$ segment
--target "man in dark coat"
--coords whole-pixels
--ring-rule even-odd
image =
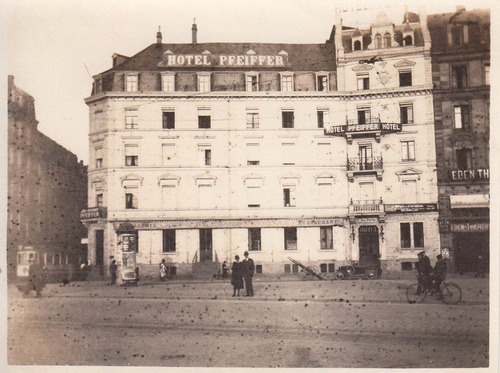
[[[245,258],[242,263],[242,267],[243,277],[245,283],[246,293],[248,293],[244,296],[250,297],[254,296],[253,289],[252,279],[255,269],[254,261],[250,258],[249,259],[249,255],[247,251],[245,251],[244,254]]]
[[[115,260],[112,260],[110,264],[109,269],[111,277],[111,281],[110,285],[115,285],[117,277],[117,265]]]
[[[418,256],[417,270],[418,272],[418,282],[419,284],[417,288],[417,296],[422,291],[427,288],[429,288],[431,284],[431,280],[430,276],[433,269],[431,265],[429,257],[425,253],[425,251],[422,251],[417,254]]]
[[[434,286],[435,292],[438,296],[440,300],[443,298],[440,288],[441,283],[445,280],[447,269],[447,265],[441,254],[440,254],[438,255],[437,256],[437,261],[434,267],[432,275],[434,282]]]
[[[34,290],[36,292],[36,296],[39,297],[41,296],[41,293],[46,284],[45,271],[42,265],[37,263],[32,262],[34,263],[30,264],[28,277],[30,286],[30,290]]]

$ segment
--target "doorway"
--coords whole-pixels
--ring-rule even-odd
[[[379,231],[377,226],[360,226],[359,229],[359,266],[366,266],[375,264],[379,254]]]
[[[96,263],[94,263],[98,266],[102,266],[104,263],[104,230],[96,230],[95,233],[95,257]]]
[[[200,262],[212,262],[212,229],[200,229],[199,234],[200,259]]]

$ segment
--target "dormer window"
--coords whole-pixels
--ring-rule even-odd
[[[290,92],[294,90],[293,73],[282,73],[281,76],[281,91],[286,92]]]
[[[392,39],[391,34],[387,32],[387,33],[384,34],[384,47],[389,48],[391,47],[392,43]]]
[[[257,73],[247,73],[246,76],[246,91],[249,92],[255,92],[259,90],[259,86],[258,75]]]
[[[413,39],[411,35],[408,35],[404,37],[403,41],[405,46],[413,45]]]
[[[329,84],[328,75],[327,73],[317,73],[316,76],[316,83],[317,91],[323,91],[325,92],[329,90],[328,88]]]
[[[460,45],[467,44],[468,42],[468,29],[467,25],[449,25],[448,28],[448,44],[451,45]]]
[[[138,75],[136,74],[128,74],[130,75],[126,75],[125,85],[126,91],[127,92],[137,92],[138,90]]]
[[[353,44],[353,50],[356,51],[363,49],[361,47],[362,45],[360,40],[355,40]]]
[[[210,74],[198,74],[198,91],[201,92],[210,92],[211,88]]]
[[[161,79],[162,85],[162,91],[165,92],[174,92],[175,90],[175,74],[173,73],[162,73],[162,81]]]
[[[377,49],[381,49],[382,47],[382,36],[380,34],[376,34],[375,37],[375,48]]]
[[[363,41],[362,40],[362,34],[358,28],[356,28],[351,38],[352,42],[352,49],[353,51],[357,51],[362,50]]]

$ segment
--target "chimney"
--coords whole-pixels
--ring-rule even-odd
[[[194,19],[192,27],[192,43],[195,44],[197,43],[197,30],[196,19]]]
[[[156,44],[158,45],[162,44],[162,37],[161,28],[159,25],[159,29],[157,33],[157,40]]]

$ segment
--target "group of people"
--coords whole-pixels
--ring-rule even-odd
[[[231,283],[233,287],[233,296],[240,296],[240,290],[246,288],[246,297],[253,297],[254,295],[252,279],[254,274],[255,268],[254,261],[249,257],[249,253],[245,250],[244,255],[245,258],[241,262],[239,255],[235,255],[235,260],[232,264],[231,269]],[[229,269],[226,262],[224,262],[222,268],[222,277],[227,279],[228,275]]]
[[[443,299],[443,295],[440,288],[442,283],[446,277],[447,265],[446,261],[441,254],[437,254],[437,262],[433,268],[429,258],[424,251],[417,253],[418,257],[417,269],[418,273],[418,281],[419,285],[416,294],[418,295],[427,289],[432,289],[439,299]]]

